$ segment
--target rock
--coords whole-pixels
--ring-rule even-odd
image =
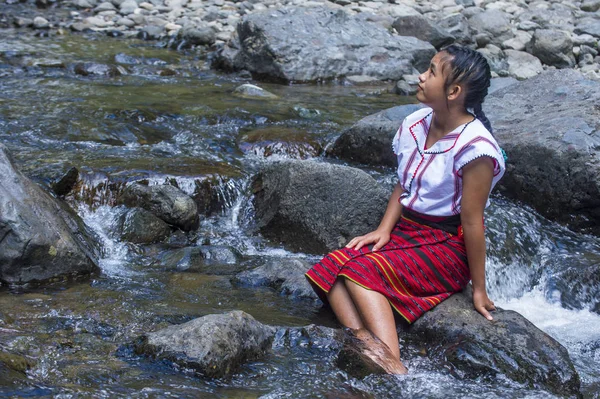
[[[527,203],[547,218],[565,223],[577,230],[600,233],[600,168],[597,149],[600,145],[600,133],[596,124],[600,117],[600,109],[591,105],[600,102],[600,83],[588,80],[576,71],[567,69],[548,71],[535,77],[490,94],[484,104],[484,109],[492,123],[496,137],[508,155],[507,171],[499,185],[500,190],[507,196]]]
[[[555,298],[557,292],[562,306],[568,309],[588,309],[596,313],[600,314],[600,259],[592,254],[582,257],[578,255],[568,260],[568,267],[563,267],[564,270],[552,274],[549,279],[547,291],[547,296]]]
[[[492,44],[489,44],[484,48],[477,49],[484,55],[490,66],[491,71],[494,72],[500,76],[507,76],[509,73],[509,64],[506,58],[504,51],[498,47]],[[541,70],[542,66],[538,59],[538,62]],[[531,56],[532,61],[535,57]],[[521,68],[526,65],[522,65]]]
[[[124,15],[125,16],[134,13],[134,12],[138,7],[138,3],[134,0],[125,0],[124,2],[120,4],[119,9],[120,14]]]
[[[522,51],[510,50],[505,50],[506,58],[508,65],[508,71],[509,75],[521,80],[531,78],[540,74],[543,70],[540,60],[531,54]]]
[[[79,75],[86,76],[103,76],[114,77],[121,76],[122,74],[121,70],[117,67],[113,65],[109,65],[93,63],[79,63],[74,66],[74,72]]]
[[[266,127],[255,129],[240,136],[238,140],[238,146],[242,152],[264,157],[270,157],[276,155],[296,159],[305,159],[318,156],[322,151],[322,146],[313,136],[302,129],[294,128],[288,128],[284,126],[274,125]]]
[[[133,208],[124,213],[120,221],[121,227],[121,239],[130,242],[140,244],[148,244],[163,241],[171,234],[171,228],[164,221],[148,211],[141,208]]]
[[[520,51],[524,51],[531,41],[532,37],[530,33],[523,31],[517,31],[515,37],[506,41],[502,43],[502,47],[507,49],[511,49]]]
[[[33,25],[35,29],[46,29],[50,27],[49,21],[42,17],[38,17],[35,17],[33,21]]]
[[[529,52],[546,64],[555,66],[560,68],[571,67],[575,66],[575,60],[572,52],[573,44],[569,34],[563,31],[544,29],[540,29],[535,31],[531,41]]]
[[[54,192],[59,196],[63,196],[67,194],[72,190],[75,185],[77,181],[79,176],[79,172],[77,168],[71,167],[66,173],[65,175],[61,177],[58,181],[52,183],[51,186]]]
[[[108,2],[104,2],[100,4],[94,9],[95,14],[96,13],[98,13],[106,11],[116,11],[116,9],[114,5],[112,3]]]
[[[210,27],[200,27],[185,25],[182,29],[178,31],[178,38],[184,41],[190,45],[211,45],[215,43],[216,38],[216,34],[214,30]]]
[[[152,213],[167,223],[180,228],[185,231],[193,230],[197,228],[199,223],[199,217],[196,204],[193,199],[177,188],[170,185],[159,185],[147,186],[135,183],[126,187],[117,201],[119,204],[123,204],[129,207],[140,207]]]
[[[255,85],[249,84],[244,84],[239,86],[234,89],[234,95],[244,98],[255,98],[274,99],[279,98],[275,95]]]
[[[538,24],[542,29],[555,29],[559,30],[568,28],[573,26],[575,21],[573,10],[567,7],[561,7],[560,4],[556,3],[552,5],[552,9],[545,9],[538,7],[530,7],[525,11],[519,14],[516,18],[515,22],[519,23],[523,22],[533,22]]]
[[[579,395],[580,380],[565,348],[516,312],[499,309],[493,313],[494,321],[490,322],[473,309],[470,286],[463,293],[455,294],[425,314],[408,329],[408,337],[424,343],[428,348],[428,356],[452,369],[458,374],[471,379],[493,378],[497,375],[503,375],[520,383],[537,386],[560,395]]]
[[[115,24],[111,21],[106,21],[104,18],[96,16],[98,17],[91,17],[85,18],[82,22],[83,24],[88,25],[94,27],[102,28],[112,26]]]
[[[514,84],[518,82],[518,80],[514,78],[510,77],[505,77],[507,78],[497,78],[491,79],[490,86],[488,89],[488,95],[496,91],[504,88]]]
[[[97,262],[99,251],[93,235],[78,216],[64,204],[49,195],[15,168],[13,161],[5,146],[0,143],[0,238],[0,282],[11,284],[20,284],[37,281],[42,281],[54,278],[98,272]]]
[[[255,226],[265,237],[294,251],[323,254],[343,246],[353,237],[373,230],[377,225],[385,210],[390,193],[377,184],[375,180],[364,172],[354,168],[308,161],[285,161],[267,165],[252,181],[253,200],[255,215]]]
[[[249,70],[254,76],[289,82],[293,81],[304,82],[325,80],[354,75],[368,75],[383,80],[399,80],[402,75],[425,69],[435,52],[434,46],[415,38],[392,35],[380,26],[346,14],[343,10],[335,11],[323,7],[311,8],[302,8],[298,7],[264,11],[246,16],[237,28],[237,36],[217,53],[214,66],[228,70]]]
[[[261,324],[248,314],[241,311],[233,311],[225,314],[213,314],[198,318],[184,324],[171,326],[153,333],[145,334],[136,344],[136,353],[149,355],[157,359],[170,361],[181,367],[194,370],[204,376],[211,378],[225,377],[236,371],[244,362],[262,357],[265,353],[273,339],[275,332],[274,328]]]
[[[33,25],[34,23],[32,19],[28,18],[17,17],[15,20],[15,25],[18,27],[29,27]]]
[[[400,95],[407,96],[415,95],[417,93],[417,89],[416,86],[412,86],[407,82],[405,80],[401,80],[399,81],[398,81],[394,89],[395,93]]]
[[[437,21],[437,26],[444,30],[455,38],[457,42],[463,44],[463,45],[472,43],[472,38],[469,27],[467,19],[463,14],[459,13],[452,13],[454,14],[445,15]]]
[[[140,30],[138,34],[138,38],[145,40],[157,40],[161,38],[165,34],[165,30],[164,26],[156,25],[147,25]]]
[[[232,208],[240,192],[240,188],[237,181],[232,178],[218,175],[216,176],[207,176],[201,179],[195,179],[194,184],[194,192],[192,196],[197,205],[199,212],[204,215],[209,215],[222,212],[226,209]]]
[[[374,85],[381,84],[380,80],[374,77],[367,75],[352,75],[346,77],[345,81],[350,84],[358,86],[363,85]]]
[[[422,105],[411,104],[394,107],[364,118],[342,133],[331,147],[327,148],[327,156],[334,157],[347,161],[371,165],[397,166],[397,159],[392,150],[392,139],[399,128],[404,118],[422,107]]]
[[[600,38],[600,20],[596,18],[582,18],[577,24],[573,32],[580,35],[587,34],[591,35],[596,38]]]
[[[430,43],[437,49],[445,45],[453,43],[455,41],[455,37],[426,18],[420,15],[411,15],[397,18],[392,25],[401,36],[411,36]]]
[[[580,8],[584,11],[593,12],[597,12],[600,8],[600,0],[584,0],[582,3]]]
[[[282,294],[297,298],[307,298],[316,300],[318,297],[304,275],[312,266],[312,263],[302,259],[280,258],[282,259],[271,259],[259,267],[249,270],[240,273],[233,279],[235,283],[247,286],[269,286]]]
[[[129,28],[131,28],[135,26],[136,25],[135,22],[128,18],[119,18],[116,22],[117,25],[120,26],[125,26]]]
[[[503,42],[512,38],[513,34],[510,28],[510,18],[508,14],[498,10],[488,10],[470,17],[468,21],[474,35],[486,35],[491,43],[500,46]]]
[[[227,246],[203,245],[177,249],[161,254],[157,259],[156,264],[167,270],[185,271],[219,275],[226,274],[232,274],[239,271],[240,267],[239,264],[241,256],[236,250]]]

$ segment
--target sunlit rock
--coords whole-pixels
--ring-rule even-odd
[[[244,98],[269,99],[275,99],[279,97],[255,85],[249,84],[244,84],[234,89],[234,95]]]

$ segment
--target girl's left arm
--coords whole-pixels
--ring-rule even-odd
[[[476,310],[489,320],[493,319],[488,311],[495,310],[494,303],[488,298],[485,279],[486,244],[484,235],[483,214],[492,184],[494,166],[491,158],[484,156],[469,163],[462,168],[462,181],[463,187],[461,205],[461,221],[473,288],[473,303]]]

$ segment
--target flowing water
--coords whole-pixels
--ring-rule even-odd
[[[354,87],[340,82],[322,85],[260,85],[280,97],[276,100],[251,100],[233,96],[232,89],[250,80],[242,75],[219,74],[208,69],[206,53],[169,51],[152,43],[96,36],[66,36],[39,38],[5,29],[0,44],[0,141],[9,147],[21,170],[44,185],[75,165],[84,184],[69,201],[104,244],[100,275],[84,282],[58,282],[41,288],[25,287],[0,290],[0,346],[36,360],[24,378],[10,378],[0,372],[0,397],[111,398],[424,398],[546,398],[554,396],[542,390],[523,386],[499,377],[478,381],[464,380],[407,348],[404,355],[411,371],[407,377],[373,376],[358,381],[335,367],[331,350],[302,336],[278,337],[269,356],[249,363],[230,378],[211,380],[135,355],[130,346],[140,334],[212,313],[241,309],[267,324],[284,326],[335,325],[332,315],[310,302],[282,296],[270,289],[241,287],[231,282],[232,275],[274,257],[315,257],[291,253],[247,232],[253,218],[248,205],[248,182],[262,164],[278,158],[318,156],[340,131],[362,117],[406,101],[386,92],[387,87]],[[600,239],[573,233],[506,199],[496,198],[486,217],[489,246],[488,282],[491,296],[500,307],[517,310],[567,348],[582,379],[582,390],[587,398],[600,398],[600,317],[592,305],[592,282],[564,280],[600,261]],[[191,195],[200,179],[215,182],[220,207],[203,220],[194,241],[233,247],[242,255],[237,263],[208,274],[169,268],[156,261],[157,254],[117,240],[113,229],[122,209],[114,206],[114,195],[125,182],[139,179],[159,183],[171,181]],[[120,65],[121,77],[75,75],[75,64],[82,62]],[[393,170],[367,169],[376,178],[389,185]]]

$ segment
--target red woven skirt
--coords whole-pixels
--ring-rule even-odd
[[[440,223],[428,223],[421,218],[416,222],[417,216],[413,213],[403,216],[392,232],[390,242],[376,252],[371,251],[372,246],[364,247],[358,250],[343,248],[330,253],[305,274],[321,298],[326,302],[326,296],[338,277],[342,276],[367,289],[376,291],[384,295],[389,301],[392,307],[409,323],[416,321],[421,315],[465,287],[470,280],[470,276],[464,242],[461,234],[453,234],[461,231],[458,225],[442,230]]]

